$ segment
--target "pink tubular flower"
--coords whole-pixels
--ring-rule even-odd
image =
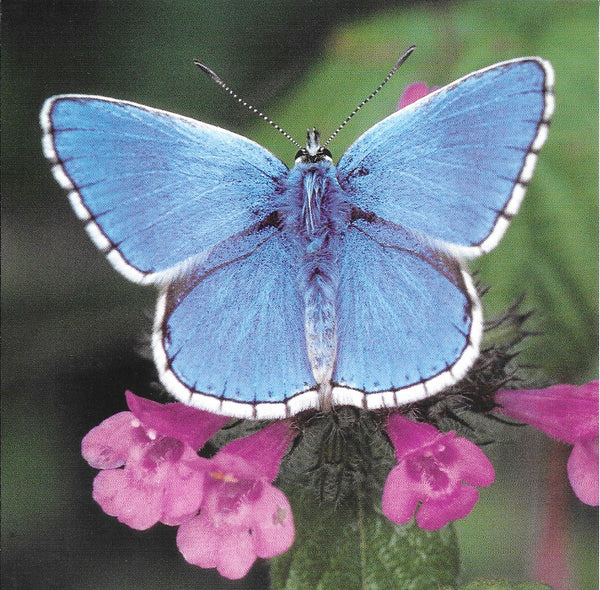
[[[437,88],[435,87],[429,89],[427,85],[423,82],[417,82],[407,86],[404,90],[397,106],[397,110],[399,110],[422,98]]]
[[[82,454],[91,466],[102,470],[94,480],[93,497],[106,513],[135,529],[144,530],[160,521],[170,525],[179,524],[196,513],[201,503],[204,489],[204,467],[208,460],[199,457],[196,451],[230,419],[205,412],[177,403],[163,405],[125,392],[130,412],[121,412],[107,419],[88,433],[82,441]]]
[[[528,424],[563,442],[574,445],[567,466],[568,478],[575,493],[582,502],[594,506],[599,505],[599,490],[598,447],[599,443],[598,380],[579,386],[561,384],[543,389],[525,390],[499,390],[494,399],[500,406],[497,411]]]
[[[395,448],[398,465],[389,473],[384,489],[382,503],[383,511],[387,518],[396,523],[408,523],[420,503],[415,519],[419,527],[428,530],[437,530],[452,520],[463,518],[469,514],[477,502],[479,494],[475,486],[488,486],[494,481],[495,475],[492,465],[477,445],[462,437],[456,437],[454,432],[442,433],[431,425],[412,421],[398,414],[393,414],[388,418],[387,432]]]
[[[289,421],[281,420],[248,437],[233,441],[224,447],[211,459],[204,490],[204,497],[199,515],[183,523],[178,529],[177,544],[185,559],[189,562],[204,568],[216,568],[222,576],[232,579],[238,579],[246,575],[257,557],[264,558],[272,557],[288,550],[294,540],[294,527],[290,505],[284,493],[270,484],[277,475],[280,463],[294,435]]]

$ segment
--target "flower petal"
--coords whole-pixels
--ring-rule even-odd
[[[180,524],[196,514],[200,508],[204,493],[205,472],[204,467],[209,461],[196,456],[197,461],[193,458],[183,456],[182,460],[172,466],[163,485],[163,490],[161,514],[161,522],[171,526]],[[193,453],[190,447],[187,447],[186,452]]]
[[[405,107],[430,93],[434,89],[430,90],[425,82],[417,82],[408,85],[404,90],[400,99],[397,109],[401,109]]]
[[[146,530],[158,522],[161,514],[160,495],[155,488],[136,487],[132,486],[131,478],[124,469],[114,469],[99,472],[95,479],[93,486],[93,497],[107,514],[117,517],[119,521],[137,530]]]
[[[254,551],[252,535],[247,529],[234,529],[225,536],[221,538],[217,567],[217,571],[223,576],[230,579],[239,579],[243,577],[248,573],[256,559],[256,555]]]
[[[185,522],[179,528],[177,534],[177,545],[180,551],[188,562],[203,568],[216,568],[222,576],[232,579],[238,579],[244,577],[250,569],[256,558],[253,548],[253,543],[248,528],[240,527],[228,527],[224,529],[215,527],[210,514],[202,513],[200,515]]]
[[[543,389],[523,390],[499,390],[495,396],[495,400],[501,407],[495,410],[530,425],[561,441],[573,444],[581,439],[596,435],[598,431],[598,380],[579,386],[561,384]]]
[[[270,482],[276,478],[278,473],[280,464],[291,442],[297,434],[290,420],[280,420],[251,435],[240,439],[234,440],[223,447],[213,458],[215,464],[227,471],[233,470],[237,477],[243,479],[254,479],[265,478]]]
[[[479,497],[479,493],[476,487],[460,484],[450,493],[440,497],[425,499],[417,512],[416,521],[419,527],[426,530],[436,530],[448,524],[448,522],[466,517],[471,511],[475,505]]]
[[[212,524],[211,520],[202,512],[200,515],[187,521],[180,525],[177,532],[176,541],[179,550],[187,561],[192,564],[204,568],[215,568],[217,565],[220,542],[220,538],[218,532]]]
[[[415,482],[409,475],[406,470],[406,466],[402,463],[392,469],[387,478],[384,488],[382,500],[382,507],[384,515],[391,521],[399,524],[403,524],[409,522],[413,516],[416,508],[423,495],[422,490],[421,482]]]
[[[233,474],[240,479],[265,479],[272,482],[277,476],[281,462],[291,442],[298,433],[292,425],[291,420],[280,420],[248,436],[234,440],[224,446],[213,458],[214,463],[217,468]]]
[[[598,461],[599,457],[598,453],[599,437],[593,437],[575,444],[572,451],[567,464],[567,471],[570,482],[574,492],[581,501],[591,506],[599,506],[599,470]]]
[[[82,457],[93,467],[99,469],[110,469],[122,466],[127,460],[131,447],[136,444],[138,436],[132,424],[134,417],[131,412],[121,412],[108,418],[88,432],[82,441],[81,446]]]
[[[395,449],[396,455],[399,461],[407,454],[423,447],[431,444],[443,435],[438,429],[431,425],[426,423],[412,421],[397,413],[389,415],[386,429],[389,437]]]
[[[456,451],[459,458],[456,463],[451,472],[457,479],[473,485],[484,487],[492,484],[495,479],[495,472],[492,464],[482,450],[473,442],[463,437],[455,437],[450,443]]]
[[[137,396],[128,390],[125,394],[128,406],[132,412],[145,427],[155,430],[157,434],[171,437],[186,443],[196,450],[200,449],[209,439],[229,421],[229,417],[221,416],[207,412],[179,403],[162,404]]]
[[[293,543],[295,533],[291,507],[287,498],[281,490],[269,484],[264,484],[262,493],[257,501],[252,504],[252,511],[254,523],[252,530],[254,541],[254,549],[257,556],[263,558],[269,558],[287,551]]]

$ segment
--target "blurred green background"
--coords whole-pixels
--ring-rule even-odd
[[[498,312],[524,292],[526,309],[536,309],[530,326],[543,334],[529,341],[523,357],[546,380],[580,383],[596,378],[598,354],[598,173],[598,18],[596,1],[406,2],[363,0],[163,1],[4,1],[2,7],[2,315],[3,337],[2,374],[2,562],[5,589],[52,588],[264,588],[267,573],[259,563],[244,582],[229,582],[185,563],[175,548],[174,529],[160,526],[143,533],[132,531],[101,512],[90,497],[93,472],[78,455],[83,434],[107,416],[123,409],[125,388],[149,397],[157,391],[155,370],[145,354],[155,296],[153,288],[139,288],[117,275],[90,242],[49,171],[41,153],[38,114],[44,99],[52,94],[72,92],[111,96],[170,110],[226,127],[255,139],[291,164],[296,149],[269,127],[256,120],[193,67],[191,59],[197,56],[215,70],[238,92],[302,141],[307,126],[316,125],[326,136],[377,85],[405,48],[414,43],[419,48],[383,92],[357,115],[331,146],[335,160],[362,131],[393,111],[404,85],[419,80],[441,86],[471,71],[520,55],[542,55],[556,67],[556,114],[533,181],[519,214],[498,249],[473,265],[491,289],[484,302],[487,315]],[[526,580],[535,542],[540,538],[548,443],[524,428],[509,442],[486,449],[498,470],[498,483],[484,491],[475,512],[458,526],[463,552],[463,578],[500,576]],[[597,589],[597,512],[568,497],[568,550],[577,589]]]

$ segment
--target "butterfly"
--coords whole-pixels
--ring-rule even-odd
[[[122,100],[71,93],[48,98],[41,112],[44,154],[92,240],[119,272],[133,282],[159,287],[152,343],[157,372],[166,389],[181,402],[215,413],[250,419],[284,418],[305,410],[350,405],[368,409],[393,408],[434,395],[463,378],[479,355],[483,321],[479,296],[464,263],[495,248],[521,204],[554,110],[553,68],[539,57],[524,57],[499,63],[467,75],[392,114],[363,133],[341,157],[337,165],[315,129],[307,131],[307,145],[299,149],[292,168],[253,141],[229,131],[179,115]]]

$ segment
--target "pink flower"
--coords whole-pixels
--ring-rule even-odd
[[[427,84],[423,82],[417,82],[407,86],[403,92],[396,109],[399,110],[422,98],[437,88],[437,87],[428,88]]]
[[[492,465],[477,445],[462,437],[456,437],[454,432],[442,433],[432,425],[411,421],[398,414],[393,414],[388,418],[387,432],[395,448],[398,464],[389,474],[384,488],[382,504],[384,514],[393,522],[403,524],[409,521],[420,503],[416,516],[416,522],[421,529],[437,530],[452,520],[463,518],[469,514],[477,502],[479,494],[475,486],[488,486],[494,481],[495,475]]]
[[[135,529],[144,530],[160,521],[170,525],[179,524],[196,513],[202,501],[204,488],[204,466],[208,461],[197,456],[197,450],[230,419],[176,403],[163,405],[125,392],[130,412],[122,412],[107,419],[88,433],[82,441],[82,454],[91,466],[102,470],[94,479],[93,496],[106,513]]]
[[[270,484],[277,475],[280,463],[294,435],[289,421],[277,421],[261,431],[245,438],[233,441],[220,450],[210,461],[209,476],[205,481],[204,497],[199,515],[183,523],[177,532],[177,546],[187,561],[204,568],[216,568],[222,576],[232,579],[238,579],[246,575],[257,557],[266,558],[283,553],[289,549],[294,539],[294,527],[290,505],[284,493]]]
[[[597,506],[599,502],[599,490],[598,447],[599,443],[598,380],[579,386],[563,384],[537,390],[499,390],[494,399],[500,406],[497,411],[528,424],[563,442],[574,445],[567,464],[567,473],[574,492],[581,501],[592,506]]]

